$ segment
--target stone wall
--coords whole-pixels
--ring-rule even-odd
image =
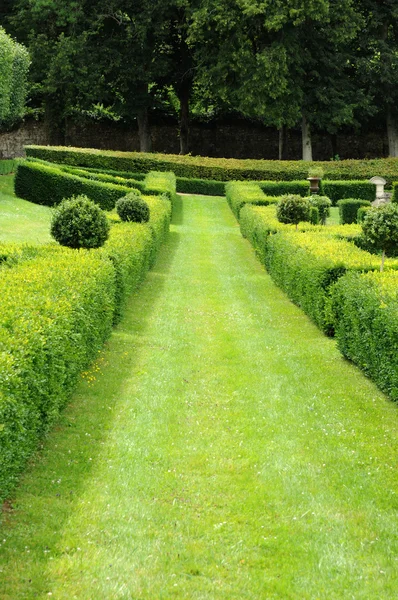
[[[92,122],[69,122],[63,137],[54,138],[54,131],[51,136],[42,122],[28,121],[14,131],[0,134],[0,158],[10,158],[23,155],[23,146],[27,144],[45,144],[56,143],[73,146],[86,147],[125,151],[139,151],[138,131],[118,123]],[[254,158],[277,159],[279,134],[276,129],[242,121],[232,122],[198,123],[191,125],[190,138],[191,154],[196,155],[231,158]],[[383,131],[375,131],[360,135],[348,131],[333,138],[327,135],[313,135],[313,155],[315,160],[328,160],[337,154],[342,158],[368,158],[388,156],[387,138]],[[179,153],[179,143],[177,127],[174,122],[151,125],[153,152],[172,153]],[[289,130],[286,135],[283,159],[296,160],[301,159],[301,138],[299,130]]]

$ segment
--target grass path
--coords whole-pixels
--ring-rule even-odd
[[[4,242],[8,243],[12,242],[19,243],[22,241],[35,244],[46,243],[53,241],[50,235],[51,208],[34,204],[22,199],[15,197],[13,187],[14,175],[4,175],[0,177],[0,243]]]
[[[89,600],[248,599],[394,599],[397,593],[398,526],[397,515],[397,409],[360,372],[341,358],[333,341],[322,336],[306,317],[275,287],[242,237],[224,199],[185,197],[175,212],[171,235],[156,266],[132,301],[126,316],[95,365],[84,377],[57,430],[50,436],[20,486],[11,510],[5,512],[0,539],[0,599],[44,598]]]

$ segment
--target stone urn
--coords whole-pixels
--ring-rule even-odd
[[[310,193],[313,194],[318,194],[319,190],[319,186],[321,179],[321,177],[311,176],[313,177],[308,177],[307,179],[310,183]]]

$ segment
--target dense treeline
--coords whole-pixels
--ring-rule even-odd
[[[151,151],[150,118],[155,113],[179,115],[181,153],[189,152],[189,120],[191,115],[211,118],[232,113],[254,118],[279,129],[281,157],[285,128],[302,127],[303,159],[312,159],[311,132],[318,130],[334,135],[344,126],[362,127],[371,119],[383,120],[388,133],[389,155],[398,157],[398,0],[285,0],[282,4],[265,0],[47,0],[3,1],[0,16],[7,31],[28,47],[32,57],[30,110],[43,113],[54,128],[62,128],[65,119],[82,115],[137,123],[142,151]]]

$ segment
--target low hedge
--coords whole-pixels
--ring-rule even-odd
[[[325,180],[367,180],[376,175],[384,177],[389,184],[398,180],[398,159],[385,159],[306,162],[308,161],[248,160],[210,158],[190,156],[129,152],[119,152],[77,148],[36,146],[26,146],[26,155],[44,159],[52,162],[110,170],[135,172],[164,171],[172,171],[179,177],[201,179],[209,179],[218,181],[249,180],[293,181],[307,179],[310,167],[322,167]]]
[[[161,195],[168,198],[173,203],[176,198],[176,178],[173,172],[150,171],[145,178],[145,193],[149,195]]]
[[[97,181],[66,172],[57,165],[46,164],[41,161],[28,160],[18,165],[14,183],[16,196],[35,203],[53,206],[60,203],[62,199],[81,194],[87,195],[93,201],[105,210],[112,210],[117,200],[131,191],[131,187],[113,183]],[[171,173],[148,173],[142,186],[145,192],[151,195],[156,194],[164,194],[172,201],[175,197],[175,176]]]
[[[116,185],[120,185],[137,189],[142,192],[145,190],[145,183],[131,178],[124,177],[112,175],[108,173],[98,172],[93,170],[81,169],[64,165],[60,165],[61,170],[62,170],[76,176],[86,178],[91,180],[103,182],[108,183],[112,183]]]
[[[265,258],[265,265],[274,280],[288,295],[318,326],[322,330],[329,335],[333,334],[335,323],[330,311],[330,287],[340,277],[348,271],[372,271],[380,269],[380,259],[344,240],[309,232],[304,235],[300,232],[288,232],[269,236],[266,247]],[[398,269],[398,262],[390,259],[389,266]]]
[[[356,273],[350,273],[340,278],[333,288],[332,299],[332,306],[336,319],[336,334],[338,347],[344,356],[356,364],[377,383],[377,385],[393,399],[398,401],[398,272],[391,271],[382,273],[374,272],[360,275]]]
[[[93,181],[64,172],[55,166],[52,167],[34,162],[27,161],[18,165],[14,184],[16,196],[34,203],[52,206],[60,203],[64,198],[68,198],[74,195],[86,195],[104,210],[110,210],[115,206],[116,200],[130,192],[132,188],[97,181]]]
[[[271,196],[279,196],[289,194],[304,196],[309,196],[310,192],[309,181],[260,181],[259,184],[260,187],[266,195]]]
[[[321,185],[321,193],[326,196],[332,201],[333,205],[336,205],[338,200],[350,198],[356,198],[373,202],[376,198],[376,186],[368,181],[332,181],[322,180]]]
[[[278,199],[277,197],[266,196],[261,188],[259,184],[246,182],[228,182],[225,187],[226,198],[229,205],[236,218],[239,219],[239,215],[242,208],[246,203],[265,206],[277,203]]]
[[[358,219],[358,209],[366,207],[371,207],[370,201],[353,198],[343,199],[338,201],[339,212],[340,220],[340,224],[344,225],[347,224],[357,223]]]
[[[177,177],[177,192],[181,193],[216,196],[225,196],[225,182],[221,181],[210,180],[195,178],[181,177]]]
[[[67,249],[55,244],[37,247],[36,254],[25,252],[13,246],[9,256],[15,256],[11,268],[2,267],[0,282],[2,309],[0,317],[0,501],[4,500],[14,487],[19,474],[43,433],[47,431],[68,399],[80,373],[93,359],[110,333],[113,323],[119,319],[129,293],[139,285],[153,260],[154,256],[167,231],[171,210],[169,201],[155,197],[147,199],[151,204],[151,218],[149,224],[120,223],[116,215],[111,215],[112,225],[109,239],[103,248],[89,251]]]
[[[394,182],[392,188],[393,186],[392,196],[391,201],[394,202],[398,202],[398,182]]]

